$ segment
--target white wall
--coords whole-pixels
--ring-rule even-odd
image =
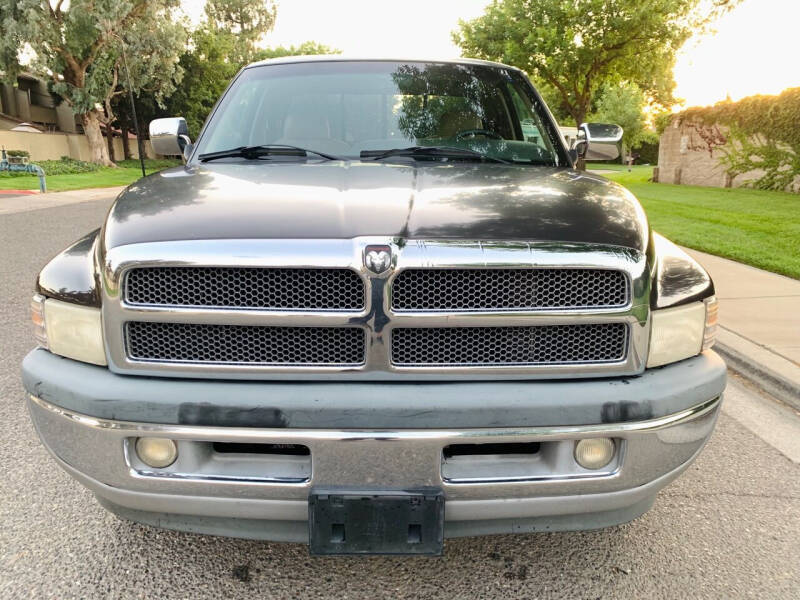
[[[31,154],[30,162],[45,160],[57,160],[64,156],[88,161],[90,157],[88,142],[85,136],[81,134],[47,133],[35,133],[0,130],[0,146],[4,146],[8,150],[26,150]],[[123,158],[122,139],[114,138],[115,157],[119,160]],[[135,139],[130,139],[130,148],[133,158],[138,158],[137,144]],[[148,139],[144,143],[146,157],[151,158],[155,157]]]

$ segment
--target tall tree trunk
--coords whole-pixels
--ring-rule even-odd
[[[115,157],[113,141],[114,140],[113,136],[113,132],[110,125],[106,125],[105,129],[106,137],[106,141],[109,157],[112,162],[115,162]]]
[[[108,150],[101,129],[97,111],[95,110],[83,114],[83,124],[90,151],[90,161],[105,166],[117,166],[110,160]]]
[[[121,131],[124,159],[129,160],[133,159],[130,148],[129,135],[129,131],[126,120],[121,125]]]

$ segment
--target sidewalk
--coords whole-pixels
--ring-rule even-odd
[[[765,271],[733,261],[686,248],[685,250],[708,270],[715,282],[716,295],[720,302],[720,326],[717,348],[733,369],[756,381],[771,392],[800,410],[800,281]]]
[[[118,187],[86,189],[80,190],[49,193],[6,197],[0,194],[0,215],[22,212],[90,201],[105,200],[113,199],[124,187],[119,185]]]

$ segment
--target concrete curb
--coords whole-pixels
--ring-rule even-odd
[[[727,329],[720,327],[714,349],[724,358],[729,367],[764,390],[795,409],[800,411],[800,366],[778,354]]]

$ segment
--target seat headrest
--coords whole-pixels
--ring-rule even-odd
[[[312,97],[307,96],[294,99],[288,109],[283,128],[283,139],[325,139],[331,137],[330,124],[321,104]]]
[[[476,129],[482,129],[483,127],[481,118],[475,112],[464,110],[455,110],[443,114],[440,120],[439,125],[438,135],[443,138],[454,138],[458,132]]]

